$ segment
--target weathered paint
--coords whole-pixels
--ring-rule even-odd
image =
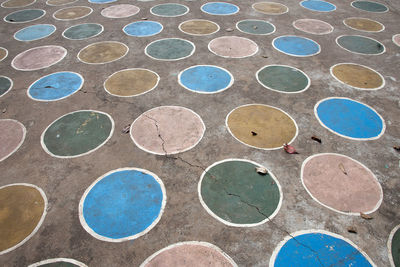
[[[342,63],[335,65],[331,68],[331,72],[332,76],[342,83],[346,84],[352,87],[357,89],[374,90],[382,88],[385,84],[385,80],[384,80],[383,76],[374,70],[368,67],[352,63]]]
[[[146,55],[154,59],[158,60],[173,61],[182,59],[186,58],[190,56],[194,53],[195,49],[195,45],[190,41],[178,38],[168,38],[166,39],[160,39],[153,42],[146,46],[145,51]]]
[[[171,106],[160,106],[146,112],[141,115],[132,123],[130,131],[131,137],[134,143],[141,149],[147,152],[160,155],[181,153],[194,147],[199,143],[203,136],[205,131],[205,126],[200,116],[191,110],[183,107]]]
[[[4,160],[10,156],[17,151],[24,141],[26,133],[26,130],[23,124],[15,120],[7,119],[1,119],[0,122],[0,162]]]
[[[237,13],[238,11],[239,13],[239,7],[235,5],[229,3],[223,2],[210,2],[201,6],[201,10],[206,13],[212,15],[232,15]]]
[[[239,30],[245,33],[257,35],[266,35],[271,34],[276,31],[275,30],[275,26],[271,23],[267,21],[262,20],[250,19],[246,19],[248,20],[244,20],[237,22],[236,26]]]
[[[117,1],[118,0],[89,0],[89,3],[100,4],[105,4]]]
[[[65,38],[73,40],[81,40],[86,39],[97,36],[98,35],[103,32],[104,27],[100,24],[94,23],[84,23],[86,24],[81,24],[72,26],[66,29],[62,34]]]
[[[190,9],[186,6],[181,4],[171,3],[165,3],[167,4],[163,4],[157,5],[151,8],[150,11],[153,15],[164,17],[176,17],[184,15],[188,13]]]
[[[83,48],[77,55],[78,59],[85,63],[90,64],[103,64],[112,62],[122,58],[128,53],[129,49],[125,44],[119,42],[113,41],[102,41],[104,42],[99,42],[91,44]]]
[[[271,15],[280,15],[288,12],[289,11],[288,7],[280,3],[272,2],[259,2],[252,5],[253,9],[261,13]]]
[[[299,19],[295,21],[294,20],[293,25],[294,27],[299,30],[307,33],[319,35],[328,34],[332,32],[334,28],[333,27],[333,26],[326,22],[320,20],[314,19]]]
[[[93,12],[93,9],[89,7],[85,6],[73,6],[75,7],[70,7],[61,9],[55,12],[53,15],[54,18],[60,20],[76,20],[85,17],[89,15]]]
[[[179,25],[179,29],[183,32],[192,35],[207,35],[212,34],[216,32],[220,29],[219,25],[214,22],[206,20],[196,19],[194,20],[189,20],[184,22]]]
[[[140,10],[140,8],[136,6],[128,4],[121,4],[117,5],[114,5],[106,8],[101,11],[101,15],[108,18],[126,18],[137,14]]]
[[[297,135],[297,126],[295,122],[288,114],[277,108],[270,106],[259,104],[252,104],[241,106],[231,111],[226,118],[226,123],[227,127],[233,136],[239,141],[251,147],[269,150],[282,148],[285,143],[291,143]],[[252,131],[258,134],[253,136]]]
[[[320,53],[320,45],[316,42],[310,39],[304,37],[296,36],[282,36],[275,38],[272,42],[274,48],[283,53],[293,56],[299,57],[303,57],[312,56]]]
[[[366,18],[360,18],[355,17],[351,18],[347,18],[343,20],[343,23],[350,28],[353,29],[361,31],[370,32],[379,32],[384,30],[384,25],[374,20]]]
[[[365,11],[377,13],[383,13],[388,11],[388,8],[384,5],[380,3],[369,1],[355,1],[350,4],[355,8]]]
[[[400,266],[400,225],[397,225],[391,232],[388,241],[388,254],[390,262],[392,267],[396,267]]]
[[[52,45],[47,46],[43,46],[32,48],[23,52],[19,54],[13,59],[11,64],[13,68],[23,71],[31,71],[46,68],[51,66],[61,61],[66,55],[68,51],[64,47]]]
[[[2,97],[4,95],[12,88],[13,84],[12,80],[9,78],[5,76],[0,76],[0,97]]]
[[[6,58],[8,54],[8,50],[2,47],[0,47],[0,62]]]
[[[400,34],[395,34],[397,35],[394,35],[392,39],[394,43],[398,46],[400,46]],[[1,59],[1,55],[0,56],[0,61]],[[0,52],[1,53],[1,50]]]
[[[366,167],[357,161],[344,155],[328,153],[314,155],[306,159],[302,165],[301,176],[303,185],[312,198],[324,206],[335,211],[346,214],[359,216],[361,212],[365,214],[371,213],[377,210],[382,202],[383,196],[383,192],[380,184],[373,173]]]
[[[351,99],[345,98],[332,97],[324,99],[317,103],[314,109],[315,115],[322,125],[323,126],[332,132],[345,138],[359,140],[367,140],[378,139],[384,132],[385,128],[385,124],[383,119],[375,110],[364,104]]]
[[[52,6],[61,6],[71,4],[76,2],[79,0],[47,0],[46,3],[47,5]]]
[[[123,29],[123,30],[127,35],[137,37],[146,37],[155,35],[159,33],[163,30],[163,26],[161,23],[154,21],[137,21],[126,25]]]
[[[6,0],[8,1],[4,1],[1,5],[1,7],[8,8],[18,8],[25,7],[31,5],[37,1],[35,0]]]
[[[4,21],[11,23],[21,23],[30,22],[38,19],[44,16],[46,13],[44,10],[40,9],[24,9],[26,10],[22,10],[16,11],[7,15],[4,19]]]
[[[313,11],[324,12],[330,12],[336,10],[336,6],[328,2],[319,0],[305,0],[300,3],[301,6],[305,8]]]
[[[49,259],[38,262],[35,263],[28,266],[29,267],[40,267],[38,266],[45,267],[86,267],[88,266],[76,260],[67,258],[52,258],[54,259]]]
[[[34,25],[26,27],[18,31],[14,34],[14,38],[17,40],[22,41],[32,41],[41,39],[49,36],[53,33],[55,32],[56,28],[54,25],[46,24],[37,24],[39,25]]]
[[[339,36],[336,40],[337,44],[342,48],[350,52],[357,53],[355,54],[375,55],[379,55],[385,52],[385,48],[383,44],[374,39],[367,37],[355,35],[341,35],[343,36]]]
[[[253,41],[249,39],[243,37],[233,36],[224,36],[213,39],[208,45],[210,51],[219,56],[229,58],[242,58],[249,57],[257,53],[259,48],[257,44]]]

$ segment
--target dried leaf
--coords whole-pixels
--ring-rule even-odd
[[[365,214],[361,212],[360,211],[360,215],[363,219],[368,220],[374,219],[373,218],[373,217],[369,215]]]
[[[342,163],[338,163],[340,164],[338,165],[341,171],[346,175],[348,175],[348,174],[345,169],[343,164]]]
[[[293,146],[286,144],[284,144],[283,147],[286,153],[291,154],[299,154]]]
[[[393,149],[394,149],[399,152],[400,152],[400,146],[394,146]]]
[[[351,226],[347,228],[347,230],[350,234],[351,233],[357,234],[357,230],[356,227],[352,226]]]
[[[257,135],[257,133],[253,131],[251,131],[252,135],[255,136]]]
[[[268,173],[267,169],[263,167],[256,167],[256,172],[259,174],[263,175],[267,175]]]
[[[323,141],[319,138],[315,136],[312,136],[311,139],[321,144],[322,142]]]
[[[129,124],[127,125],[122,129],[122,133],[126,134],[130,132],[130,129],[131,125]]]

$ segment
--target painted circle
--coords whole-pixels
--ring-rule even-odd
[[[13,68],[18,70],[25,71],[30,71],[37,70],[49,67],[61,61],[66,55],[68,51],[64,47],[52,45],[47,46],[42,46],[29,49],[19,54],[13,59],[11,64]]]
[[[395,34],[397,35],[394,35],[392,39],[394,43],[398,46],[400,46],[400,34]],[[0,62],[1,60],[1,55],[0,57]],[[1,54],[1,50],[0,52]]]
[[[43,149],[52,156],[59,158],[71,158],[86,155],[96,150],[107,142],[112,136],[114,128],[114,122],[110,115],[99,111],[87,110],[80,110],[63,115],[51,123],[44,131],[41,136],[41,141]]]
[[[41,9],[26,9],[25,10],[21,10],[8,14],[5,18],[4,16],[4,21],[11,23],[21,23],[30,22],[38,19],[42,17],[46,14],[46,11],[45,11]]]
[[[299,19],[295,21],[294,20],[293,25],[294,27],[299,30],[307,33],[319,35],[328,34],[332,32],[334,28],[333,27],[333,26],[326,22],[320,20],[314,19]]]
[[[280,3],[272,2],[257,2],[259,3],[254,3],[252,6],[253,9],[258,12],[269,15],[280,15],[288,12],[289,11],[288,7]]]
[[[389,260],[391,264],[392,267],[400,266],[400,225],[397,225],[390,233],[387,245],[388,251]]]
[[[243,37],[233,36],[224,36],[213,39],[208,45],[208,47],[211,52],[219,56],[227,58],[243,58],[252,56],[258,52],[258,45],[253,41],[249,39]]]
[[[111,171],[98,178],[85,192],[81,199],[79,206],[79,215],[81,224],[91,235],[100,240],[112,242],[120,242],[135,239],[145,234],[149,231],[157,224],[161,217],[166,203],[166,195],[163,183],[156,175],[146,170],[134,168],[123,168]]]
[[[80,24],[72,26],[66,29],[62,34],[65,38],[73,40],[81,40],[91,38],[97,36],[101,33],[103,32],[104,28],[101,24],[93,23],[86,23],[84,24]]]
[[[199,143],[203,136],[206,128],[200,116],[191,110],[183,107],[173,106],[160,106],[147,111],[138,117],[131,125],[130,134],[133,141],[140,149],[153,154],[161,155],[181,153],[194,147]]]
[[[157,60],[173,61],[183,59],[188,57],[192,55],[195,51],[195,45],[190,41],[178,38],[167,38],[165,39],[161,39],[151,42],[145,49],[145,53],[150,57]]]
[[[215,163],[206,169],[201,176],[198,186],[198,190],[200,201],[209,214],[221,222],[230,226],[243,227],[253,227],[264,223],[273,218],[278,212],[282,202],[282,195],[280,186],[277,180],[270,171],[265,175],[261,175],[255,171],[257,167],[262,167],[261,165],[251,161],[239,159],[229,159]]]
[[[275,91],[285,93],[298,93],[307,90],[310,85],[310,79],[305,73],[300,70],[290,66],[280,65],[269,65],[263,67],[256,73],[256,77],[259,83],[266,88]]]
[[[29,97],[35,100],[40,101],[54,101],[64,99],[78,91],[82,86],[84,81],[82,76],[80,74],[73,72],[57,72],[42,77],[33,83],[28,89],[27,93]]]
[[[44,193],[40,188],[30,184],[24,184],[12,184],[0,187],[0,202],[2,206],[0,213],[1,217],[0,224],[0,255],[4,254],[15,249],[23,244],[35,234],[41,225],[46,214],[47,203],[47,199]]]
[[[301,6],[312,11],[323,12],[330,12],[336,10],[336,6],[329,2],[318,0],[305,0],[300,3]]]
[[[87,265],[73,259],[65,258],[52,258],[54,259],[49,259],[38,262],[35,263],[28,266],[29,267],[37,267],[41,266],[52,267],[56,266],[69,267],[87,267]]]
[[[120,4],[118,5],[114,5],[106,8],[101,11],[101,15],[108,18],[124,18],[132,16],[137,14],[140,10],[140,8],[136,6],[128,4]]]
[[[370,68],[365,66],[352,63],[341,63],[335,65],[331,67],[331,75],[340,82],[347,85],[357,89],[372,90],[383,88],[385,84],[385,81],[382,75]]]
[[[190,20],[183,22],[179,25],[179,29],[183,32],[192,35],[207,35],[212,34],[219,31],[220,28],[218,24],[208,20],[196,19],[194,20]]]
[[[214,266],[237,267],[237,264],[225,253],[219,248],[209,243],[194,241],[189,241],[185,242],[181,242],[173,244],[158,251],[145,260],[139,267],[144,267],[189,266],[195,267],[210,266]]]
[[[184,70],[179,74],[178,79],[180,85],[189,90],[194,92],[201,93],[209,94],[213,93],[217,93],[227,89],[234,83],[234,79],[231,73],[225,69],[217,66],[207,65],[196,65],[188,68]]]
[[[111,3],[116,1],[118,0],[89,0],[89,3],[98,4],[104,4]]]
[[[369,267],[376,266],[368,256],[357,246],[349,240],[339,235],[323,230],[306,230],[304,231],[299,231],[291,234],[281,241],[275,249],[270,259],[269,266],[273,267],[290,266],[306,266],[315,267],[323,265],[326,266],[362,266]]]
[[[47,5],[52,6],[61,6],[71,4],[76,2],[79,0],[47,0],[46,3]]]
[[[349,157],[343,155],[330,153],[318,154],[309,157],[303,163],[301,173],[301,179],[303,185],[312,198],[322,205],[332,210],[343,214],[359,216],[361,212],[365,214],[371,213],[377,210],[382,203],[383,195],[382,189],[380,184],[373,173],[369,169],[359,162]]]
[[[86,16],[90,15],[93,11],[93,9],[89,7],[85,6],[72,6],[74,7],[69,7],[61,9],[57,11],[53,14],[53,17],[58,20],[75,20],[86,17]]]
[[[212,15],[232,15],[237,13],[238,11],[239,13],[239,7],[233,4],[228,3],[224,2],[209,2],[201,6],[201,10],[206,13]]]
[[[54,25],[46,24],[37,24],[39,25],[34,25],[26,27],[18,31],[14,34],[14,38],[19,41],[32,41],[41,39],[49,36],[56,31],[56,27]]]
[[[272,42],[274,48],[283,53],[291,56],[302,57],[312,56],[320,53],[320,45],[316,42],[310,39],[304,37],[296,36],[281,36],[276,38]]]
[[[112,62],[120,59],[125,56],[128,52],[129,48],[124,44],[119,42],[113,41],[102,41],[104,42],[99,42],[91,44],[83,48],[77,55],[78,59],[85,63],[90,64],[103,64]]]
[[[365,104],[346,98],[339,98],[333,97],[331,98],[327,98],[320,101],[315,105],[314,112],[321,125],[337,135],[350,139],[357,140],[370,140],[377,139],[384,133],[385,125],[383,118],[374,110]]]
[[[25,7],[31,5],[37,1],[35,0],[6,0],[8,1],[4,1],[1,5],[1,7],[6,8],[18,8]]]
[[[248,19],[240,21],[236,24],[237,29],[242,32],[255,35],[267,35],[271,34],[275,32],[275,26],[271,23],[267,21],[261,20],[251,19]]]
[[[368,37],[355,35],[341,35],[343,36],[339,36],[336,40],[337,44],[342,48],[350,52],[357,53],[355,54],[372,55],[379,55],[385,52],[385,46],[381,43],[374,39]]]
[[[137,21],[126,25],[123,29],[123,30],[127,35],[137,37],[146,37],[155,35],[159,33],[163,30],[163,26],[161,23],[154,21]]]
[[[388,11],[388,8],[384,5],[380,3],[369,1],[355,1],[350,4],[355,8],[365,11],[377,13],[383,13]]]
[[[157,5],[155,6],[150,9],[151,14],[158,16],[165,17],[175,17],[182,16],[188,13],[190,9],[186,6],[181,4],[171,3],[165,3],[167,4],[163,4]]]
[[[21,123],[15,120],[9,119],[0,119],[0,162],[4,160],[10,156],[17,151],[24,141],[26,134],[26,130],[25,126]]]
[[[4,96],[4,95],[10,91],[13,85],[13,81],[9,78],[5,76],[0,76],[0,97]]]
[[[104,83],[104,87],[107,92],[114,96],[127,97],[137,96],[143,94],[152,90],[157,86],[160,78],[158,74],[150,70],[137,68],[132,69],[127,69],[116,72],[109,77],[107,79]]]
[[[380,32],[384,30],[384,25],[374,20],[366,18],[353,17],[351,18],[347,18],[343,20],[343,23],[348,27],[355,30],[367,32]]]
[[[298,129],[296,122],[286,113],[280,109],[271,106],[259,104],[251,104],[237,107],[228,114],[226,120],[226,126],[235,139],[242,143],[251,147],[267,150],[279,149],[282,148],[285,143],[289,144],[297,137]],[[252,135],[253,131],[258,135]]]
[[[0,47],[0,62],[6,58],[8,54],[8,50],[2,47]]]

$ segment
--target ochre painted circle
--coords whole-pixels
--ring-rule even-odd
[[[89,7],[83,6],[73,6],[75,7],[70,7],[61,9],[55,12],[53,15],[54,18],[60,20],[74,20],[82,18],[87,16],[92,13],[93,10]]]
[[[124,18],[132,16],[136,14],[140,11],[140,8],[136,6],[128,4],[120,4],[118,5],[114,5],[106,8],[101,11],[101,15],[108,18]]]
[[[8,53],[7,49],[6,49],[2,47],[0,47],[0,61],[1,61],[7,57]]]
[[[43,46],[32,48],[21,53],[16,56],[11,63],[12,67],[18,70],[25,71],[31,71],[46,68],[51,66],[61,61],[65,57],[67,53],[66,49],[60,46],[51,45],[49,46]]]
[[[227,58],[243,58],[252,56],[258,52],[258,45],[253,41],[249,39],[241,37],[233,36],[224,36],[213,39],[208,46],[210,51],[219,56]]]
[[[205,20],[195,19],[197,20],[189,20],[184,22],[179,25],[179,29],[185,33],[192,35],[207,35],[212,34],[218,31],[219,29],[219,25],[211,21]]]
[[[102,64],[111,62],[119,59],[125,56],[128,52],[128,47],[124,44],[119,42],[111,41],[103,41],[105,42],[100,42],[89,45],[82,49],[78,54],[78,58],[83,62],[89,64]]]
[[[227,127],[233,136],[239,141],[251,147],[269,150],[274,149],[282,148],[283,144],[292,142],[297,134],[297,126],[295,122],[291,117],[281,110],[275,107],[258,104],[252,104],[250,105],[240,106],[229,113],[226,120]],[[255,136],[252,132],[256,133]]]
[[[8,8],[16,8],[25,7],[30,5],[36,2],[36,0],[10,0],[3,2],[1,5],[1,7]]]
[[[326,22],[320,20],[314,19],[299,19],[295,21],[294,20],[293,25],[294,27],[299,30],[307,33],[319,35],[328,34],[332,32],[333,30],[333,26]]]
[[[22,144],[25,138],[26,130],[23,124],[15,120],[7,119],[1,119],[0,122],[0,162],[4,160],[10,156],[17,151]]]
[[[377,72],[367,67],[361,65],[350,63],[341,63],[333,66],[331,70],[331,74],[338,80],[343,83],[355,88],[359,89],[363,89],[370,90],[382,88],[384,84],[384,80],[382,76]]]
[[[45,3],[48,5],[53,6],[61,6],[74,3],[78,1],[79,0],[49,0]]]
[[[271,15],[279,15],[288,12],[288,7],[282,4],[274,2],[261,2],[253,4],[253,9],[261,13]]]
[[[343,21],[344,24],[350,28],[361,31],[370,32],[379,32],[384,30],[384,26],[380,23],[376,21],[370,19],[364,18],[348,18]]]

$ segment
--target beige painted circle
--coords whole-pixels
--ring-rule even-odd
[[[75,6],[73,7],[69,7],[61,9],[55,12],[53,15],[54,18],[60,20],[76,20],[87,16],[92,13],[93,10],[89,7],[85,6]]]
[[[380,32],[384,30],[385,29],[384,25],[374,20],[373,20],[366,18],[362,18],[355,17],[351,18],[347,18],[343,20],[343,23],[348,27],[352,29],[361,31],[366,32]]]
[[[61,6],[74,3],[78,1],[79,0],[47,0],[46,4],[52,6]]]
[[[117,5],[114,5],[106,8],[101,11],[101,15],[108,18],[126,18],[137,14],[140,10],[140,8],[136,6],[128,4],[121,4]]]
[[[253,9],[261,13],[271,15],[280,15],[288,12],[288,7],[282,4],[274,2],[259,2],[252,5]]]
[[[294,27],[299,30],[307,33],[319,35],[328,34],[332,32],[334,28],[333,27],[333,26],[326,22],[320,20],[314,19],[299,19],[295,21],[294,20],[293,25]]]
[[[111,41],[100,42],[91,44],[82,49],[78,54],[78,59],[85,63],[90,64],[103,64],[115,61],[125,56],[128,52],[129,48],[124,44],[119,42]]]
[[[385,82],[383,76],[374,70],[370,68],[365,66],[352,63],[342,63],[335,65],[331,68],[331,72],[332,76],[342,83],[350,86],[357,89],[372,90],[380,89],[384,86]]]
[[[179,25],[179,29],[183,32],[192,35],[209,35],[219,31],[220,28],[219,25],[211,21],[207,20],[196,19],[194,20],[189,20],[184,22]]]
[[[18,8],[25,7],[31,5],[37,1],[35,0],[6,0],[8,1],[4,1],[1,5],[1,7],[8,8]]]
[[[227,58],[243,58],[252,56],[258,52],[258,45],[253,41],[249,39],[243,37],[233,36],[224,36],[213,39],[209,44],[208,47],[211,52],[219,56]]]

